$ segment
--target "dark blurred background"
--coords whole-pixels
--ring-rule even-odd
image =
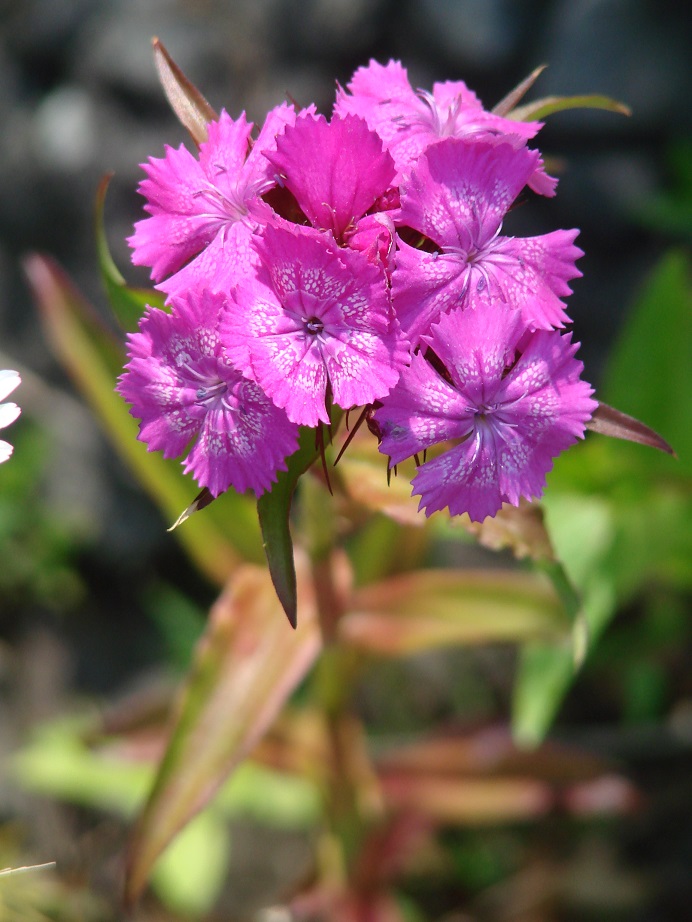
[[[0,633],[3,639],[0,673],[6,693],[0,711],[0,749],[10,749],[26,725],[58,711],[68,693],[110,695],[160,656],[160,634],[142,602],[154,573],[207,606],[214,594],[188,567],[165,533],[166,523],[132,483],[49,351],[20,264],[26,253],[37,250],[54,255],[105,317],[107,312],[96,265],[92,210],[97,184],[106,171],[115,171],[106,206],[106,226],[113,255],[129,281],[146,284],[146,275],[131,268],[125,239],[141,212],[138,163],[188,139],[164,100],[152,61],[151,38],[155,34],[214,107],[261,121],[267,109],[288,97],[330,113],[336,80],[345,85],[355,69],[369,60],[401,59],[415,87],[429,88],[435,80],[464,79],[489,109],[540,63],[549,65],[528,97],[593,93],[607,94],[631,106],[632,118],[594,110],[553,115],[536,142],[561,171],[556,199],[526,204],[513,227],[519,235],[577,226],[585,254],[569,305],[588,378],[597,385],[609,347],[646,275],[668,248],[690,239],[690,227],[676,207],[690,182],[691,79],[689,9],[677,0],[379,0],[35,0],[0,0],[0,367],[19,367],[25,380],[16,397],[24,414],[8,435],[13,442],[32,446],[0,471],[25,499],[13,526],[22,536],[0,565]],[[692,856],[689,828],[685,855]]]

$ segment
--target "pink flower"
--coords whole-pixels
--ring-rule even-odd
[[[413,481],[413,494],[421,496],[420,505],[428,515],[447,506],[451,515],[467,513],[474,522],[496,514],[504,501],[517,506],[521,497],[539,497],[554,458],[584,434],[585,425],[596,407],[590,386],[579,378],[584,366],[573,357],[579,344],[571,344],[571,334],[562,335],[555,331],[526,331],[519,312],[481,300],[468,310],[456,310],[442,317],[422,339],[429,350],[416,353],[398,383],[374,415],[382,436],[380,450],[390,456],[392,466],[415,454],[451,440],[452,447],[421,465]]]
[[[251,146],[252,123],[247,122],[244,113],[235,121],[224,110],[217,121],[208,125],[208,140],[200,145],[198,160],[182,144],[177,150],[167,146],[164,158],[151,158],[143,167],[148,177],[140,183],[139,192],[148,199],[145,208],[151,216],[135,224],[135,232],[128,240],[133,249],[133,263],[152,267],[152,277],[167,294],[176,294],[196,285],[218,290],[236,282],[238,277],[252,272],[254,255],[249,243],[253,232],[272,216],[271,209],[259,198],[275,185],[272,167],[262,154],[273,147],[277,133],[296,119],[293,107],[282,105],[270,111],[257,141]]]
[[[393,298],[397,317],[414,344],[441,312],[466,303],[471,296],[506,303],[520,311],[527,326],[538,330],[562,326],[568,319],[561,298],[571,293],[568,281],[581,275],[574,262],[583,252],[573,245],[578,230],[560,231],[527,239],[500,235],[503,218],[535,167],[539,155],[525,148],[515,150],[510,144],[447,139],[429,147],[419,160],[403,189],[401,199],[401,222],[426,236],[433,253],[401,243],[396,259],[397,269],[393,277]]]
[[[348,113],[363,117],[371,128],[378,133],[394,158],[398,172],[404,177],[429,145],[447,137],[462,138],[469,140],[505,140],[517,149],[525,146],[526,141],[535,136],[543,124],[536,122],[521,122],[505,118],[486,111],[477,96],[461,80],[434,84],[432,93],[412,88],[405,69],[400,62],[391,60],[384,66],[372,60],[368,66],[359,68],[348,85],[349,94],[339,87],[334,112],[342,116]],[[538,157],[534,170],[526,182],[540,194],[551,196],[555,194],[556,180],[544,174],[542,161]]]
[[[297,449],[298,430],[255,384],[245,378],[223,356],[218,331],[219,317],[226,303],[225,296],[204,291],[190,291],[186,295],[172,298],[172,313],[148,307],[140,325],[140,332],[128,335],[129,360],[118,386],[119,393],[132,405],[131,414],[141,420],[139,438],[152,450],[162,450],[165,457],[175,457],[184,453],[192,439],[196,440],[185,461],[185,472],[192,472],[199,484],[216,496],[232,485],[239,493],[251,488],[257,496],[269,488],[279,470],[285,469],[285,459]]]
[[[292,422],[310,426],[329,422],[328,399],[343,408],[366,404],[387,394],[396,382],[409,354],[392,314],[388,287],[382,271],[358,251],[339,248],[330,238],[310,228],[266,227],[255,243],[261,265],[254,279],[245,279],[234,291],[232,300],[222,322],[221,333],[228,358],[247,376],[257,382],[278,407],[283,407]]]

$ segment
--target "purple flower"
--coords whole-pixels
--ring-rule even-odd
[[[272,216],[271,209],[259,198],[275,185],[272,167],[262,154],[273,147],[277,133],[296,119],[293,108],[283,104],[270,111],[257,141],[250,147],[252,123],[247,122],[244,114],[234,121],[224,110],[217,121],[208,124],[208,140],[200,145],[198,160],[182,144],[177,150],[167,146],[164,158],[151,158],[143,167],[147,175],[138,188],[147,199],[146,209],[151,215],[135,224],[135,233],[127,240],[133,248],[133,263],[152,267],[152,277],[167,294],[176,294],[196,285],[218,290],[236,282],[238,277],[253,271],[254,254],[249,244],[252,233]]]
[[[451,515],[467,513],[474,522],[496,514],[504,501],[517,506],[521,496],[530,498],[540,496],[554,457],[584,435],[585,425],[597,406],[590,386],[579,378],[584,366],[574,356],[578,345],[556,331],[526,331],[519,312],[481,300],[469,310],[456,310],[442,317],[423,339],[430,351],[416,353],[398,383],[374,415],[382,436],[380,450],[391,457],[391,466],[450,439],[454,445],[421,465],[413,481],[413,494],[421,496],[420,505],[428,515],[447,506]]]
[[[398,172],[404,177],[430,144],[449,137],[477,140],[500,139],[508,142],[517,149],[525,146],[526,141],[535,136],[542,126],[540,122],[522,122],[502,117],[486,111],[477,96],[461,80],[434,84],[432,93],[412,88],[405,68],[397,61],[390,60],[386,66],[371,60],[368,66],[359,68],[348,85],[349,93],[339,88],[334,112],[339,115],[352,114],[362,116],[371,128],[378,133],[394,158]],[[542,162],[538,157],[533,171],[526,181],[539,194],[551,196],[555,194],[556,180],[545,174]]]
[[[284,408],[291,421],[310,426],[329,422],[328,393],[336,405],[345,408],[366,404],[387,394],[396,382],[408,356],[407,344],[402,341],[392,312],[388,287],[382,270],[357,251],[339,247],[328,237],[310,228],[266,227],[255,243],[262,264],[254,279],[246,279],[235,289],[221,326],[224,347],[231,361],[261,387],[277,406]]]
[[[149,307],[140,323],[140,332],[128,335],[129,360],[118,386],[119,393],[132,405],[131,414],[141,420],[139,438],[152,450],[162,450],[165,457],[181,456],[195,436],[195,442],[185,461],[185,473],[192,472],[199,484],[216,496],[232,485],[239,493],[251,488],[258,496],[270,487],[278,471],[286,468],[285,459],[297,449],[298,430],[255,384],[243,377],[223,356],[219,336],[219,317],[226,303],[225,296],[205,291],[190,291],[186,295],[171,298],[172,313]]]
[[[515,150],[510,144],[447,139],[429,147],[419,160],[402,191],[400,221],[424,235],[436,249],[430,253],[402,243],[396,257],[397,269],[393,277],[393,299],[398,319],[414,344],[441,312],[466,303],[470,297],[505,302],[521,312],[526,325],[537,330],[562,326],[568,319],[561,298],[571,293],[568,281],[581,275],[574,262],[583,252],[573,245],[578,230],[560,231],[527,239],[500,235],[503,218],[534,169],[539,155],[525,148]]]

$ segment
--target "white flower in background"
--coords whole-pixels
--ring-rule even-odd
[[[7,397],[14,391],[21,381],[20,375],[16,371],[8,370],[0,370],[0,402]],[[0,403],[0,430],[11,424],[20,414],[21,410],[15,403],[10,402],[6,403]],[[4,462],[11,456],[13,449],[12,445],[0,439],[0,463]]]

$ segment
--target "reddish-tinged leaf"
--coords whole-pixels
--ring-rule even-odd
[[[388,810],[410,811],[429,818],[439,823],[473,825],[535,818],[548,812],[554,804],[554,796],[548,784],[529,778],[496,778],[487,780],[464,777],[460,779],[393,774],[381,778],[382,793]]]
[[[501,100],[496,105],[492,110],[493,113],[500,116],[507,116],[515,107],[533,85],[542,72],[546,69],[547,65],[540,65],[526,78],[522,81]]]
[[[46,332],[55,353],[92,407],[115,447],[169,520],[179,515],[180,509],[189,505],[189,484],[178,465],[162,458],[161,454],[148,452],[145,445],[137,439],[137,423],[129,413],[126,403],[113,391],[124,361],[124,346],[102,323],[89,303],[84,299],[58,264],[49,257],[33,254],[24,259],[24,268],[42,317]],[[240,558],[222,530],[211,519],[197,516],[186,528],[178,531],[177,536],[202,573],[222,586]],[[234,510],[238,521],[246,504],[242,497],[237,497]]]
[[[431,570],[404,574],[355,591],[348,612],[339,623],[339,635],[343,643],[378,653],[397,656],[409,654],[437,646],[565,637],[570,623],[559,598],[547,581],[534,574],[512,571]]]
[[[578,109],[598,109],[605,110],[628,116],[632,115],[630,108],[624,104],[609,97],[595,94],[564,97],[553,96],[546,97],[513,109],[505,114],[508,118],[519,121],[530,121],[543,120],[548,116],[557,112]]]
[[[675,455],[673,448],[659,435],[653,430],[638,420],[618,410],[600,402],[591,419],[587,424],[588,429],[603,435],[630,441],[660,450],[669,454]]]
[[[167,98],[177,117],[190,134],[197,145],[207,140],[207,124],[218,118],[217,114],[197,88],[193,85],[175,63],[162,43],[155,37],[152,41],[155,62],[159,78]]]
[[[453,733],[448,728],[445,736],[432,736],[384,753],[376,760],[376,770],[381,774],[436,776],[480,776],[484,778],[501,775],[507,777],[529,776],[533,779],[562,783],[591,781],[613,770],[612,763],[589,752],[551,742],[542,744],[539,748],[529,750],[518,747],[505,727],[491,726],[472,733]]]
[[[170,742],[150,797],[139,822],[130,848],[126,885],[127,902],[133,903],[142,892],[156,859],[191,818],[206,805],[239,761],[243,759],[266,731],[299,681],[303,678],[318,654],[320,643],[313,592],[305,563],[299,569],[301,625],[291,632],[283,618],[267,569],[248,565],[239,568],[211,612],[209,626],[198,647],[195,659],[179,704]]]

